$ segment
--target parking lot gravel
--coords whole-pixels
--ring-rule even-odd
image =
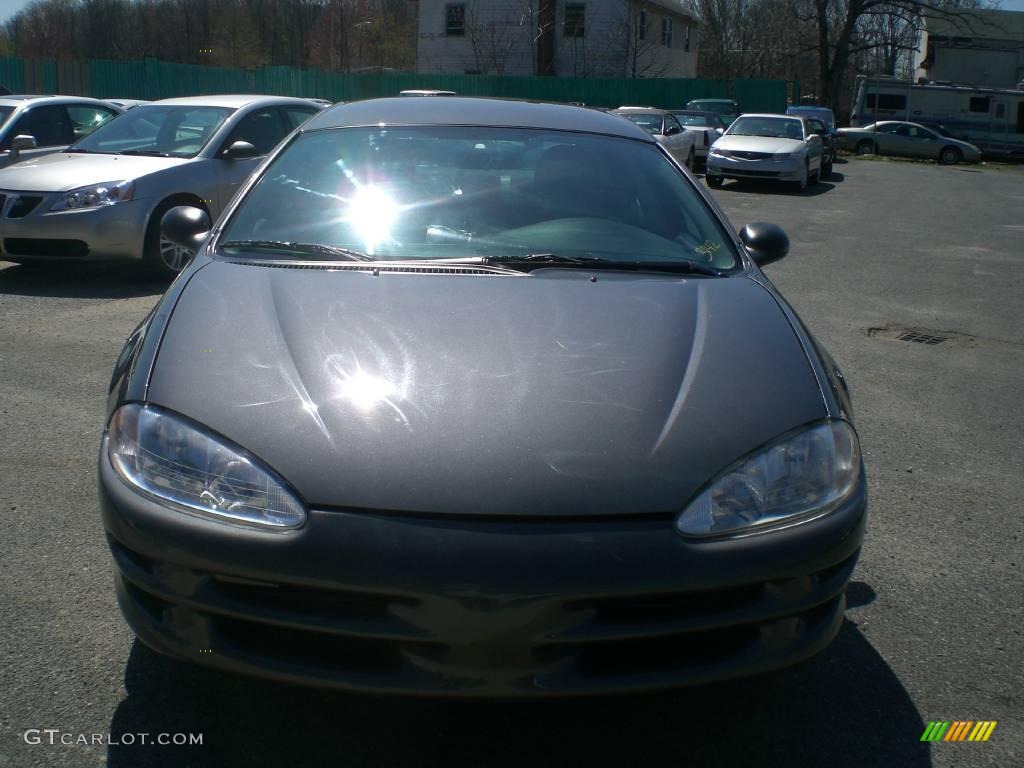
[[[863,554],[848,592],[847,622],[829,650],[799,667],[758,678],[656,695],[577,701],[518,703],[445,702],[351,696],[240,679],[162,658],[134,641],[116,609],[109,558],[96,506],[95,465],[110,370],[125,338],[165,287],[121,266],[30,268],[0,264],[0,766],[394,766],[699,766],[1018,766],[1024,764],[1024,584],[1021,579],[1024,453],[1024,170],[850,161],[836,164],[834,178],[799,195],[765,185],[727,185],[713,193],[737,227],[754,220],[778,222],[792,237],[791,254],[766,271],[833,355],[850,383],[869,476],[871,520]],[[998,725],[986,743],[922,743],[919,738],[931,720],[997,720]],[[202,745],[156,744],[159,734],[201,734]],[[906,333],[942,338],[937,344],[915,341]],[[45,729],[60,730],[55,744],[48,743]]]

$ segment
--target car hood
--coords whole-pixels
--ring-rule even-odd
[[[144,175],[189,162],[189,159],[99,154],[85,154],[58,152],[17,163],[0,171],[0,189],[21,191],[62,192],[97,183],[135,179]]]
[[[795,152],[803,147],[803,141],[793,139],[751,136],[725,135],[717,140],[714,144],[715,148],[736,151],[752,151],[770,153]]]
[[[361,272],[245,265],[217,261],[197,271],[181,296],[165,331],[146,400],[193,418],[243,446],[281,473],[311,506],[443,514],[522,516],[591,516],[676,512],[715,474],[756,447],[790,429],[825,416],[824,400],[802,348],[772,294],[747,277],[682,279],[671,275],[598,272],[594,281],[581,269],[541,269],[526,277]]]

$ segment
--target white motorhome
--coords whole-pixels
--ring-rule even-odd
[[[992,89],[952,83],[915,83],[888,77],[861,76],[856,79],[851,119],[852,126],[861,126],[884,120],[901,120],[942,126],[953,136],[973,143],[987,155],[996,156],[1024,157],[1024,89]]]

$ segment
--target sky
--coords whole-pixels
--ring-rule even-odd
[[[19,10],[28,4],[29,0],[0,0],[0,21],[4,21]],[[1024,11],[1024,0],[1002,0],[1000,7],[1004,10]]]

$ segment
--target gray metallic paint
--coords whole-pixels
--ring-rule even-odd
[[[687,279],[661,274],[606,273],[592,283],[584,270],[536,270],[527,278],[386,274],[248,266],[218,262],[197,273],[179,301],[157,357],[147,400],[198,420],[250,450],[287,478],[310,504],[440,513],[544,516],[628,514],[677,510],[713,475],[755,447],[792,428],[827,416],[818,384],[787,319],[766,289],[748,279]],[[368,406],[362,384],[388,385],[380,401]]]

